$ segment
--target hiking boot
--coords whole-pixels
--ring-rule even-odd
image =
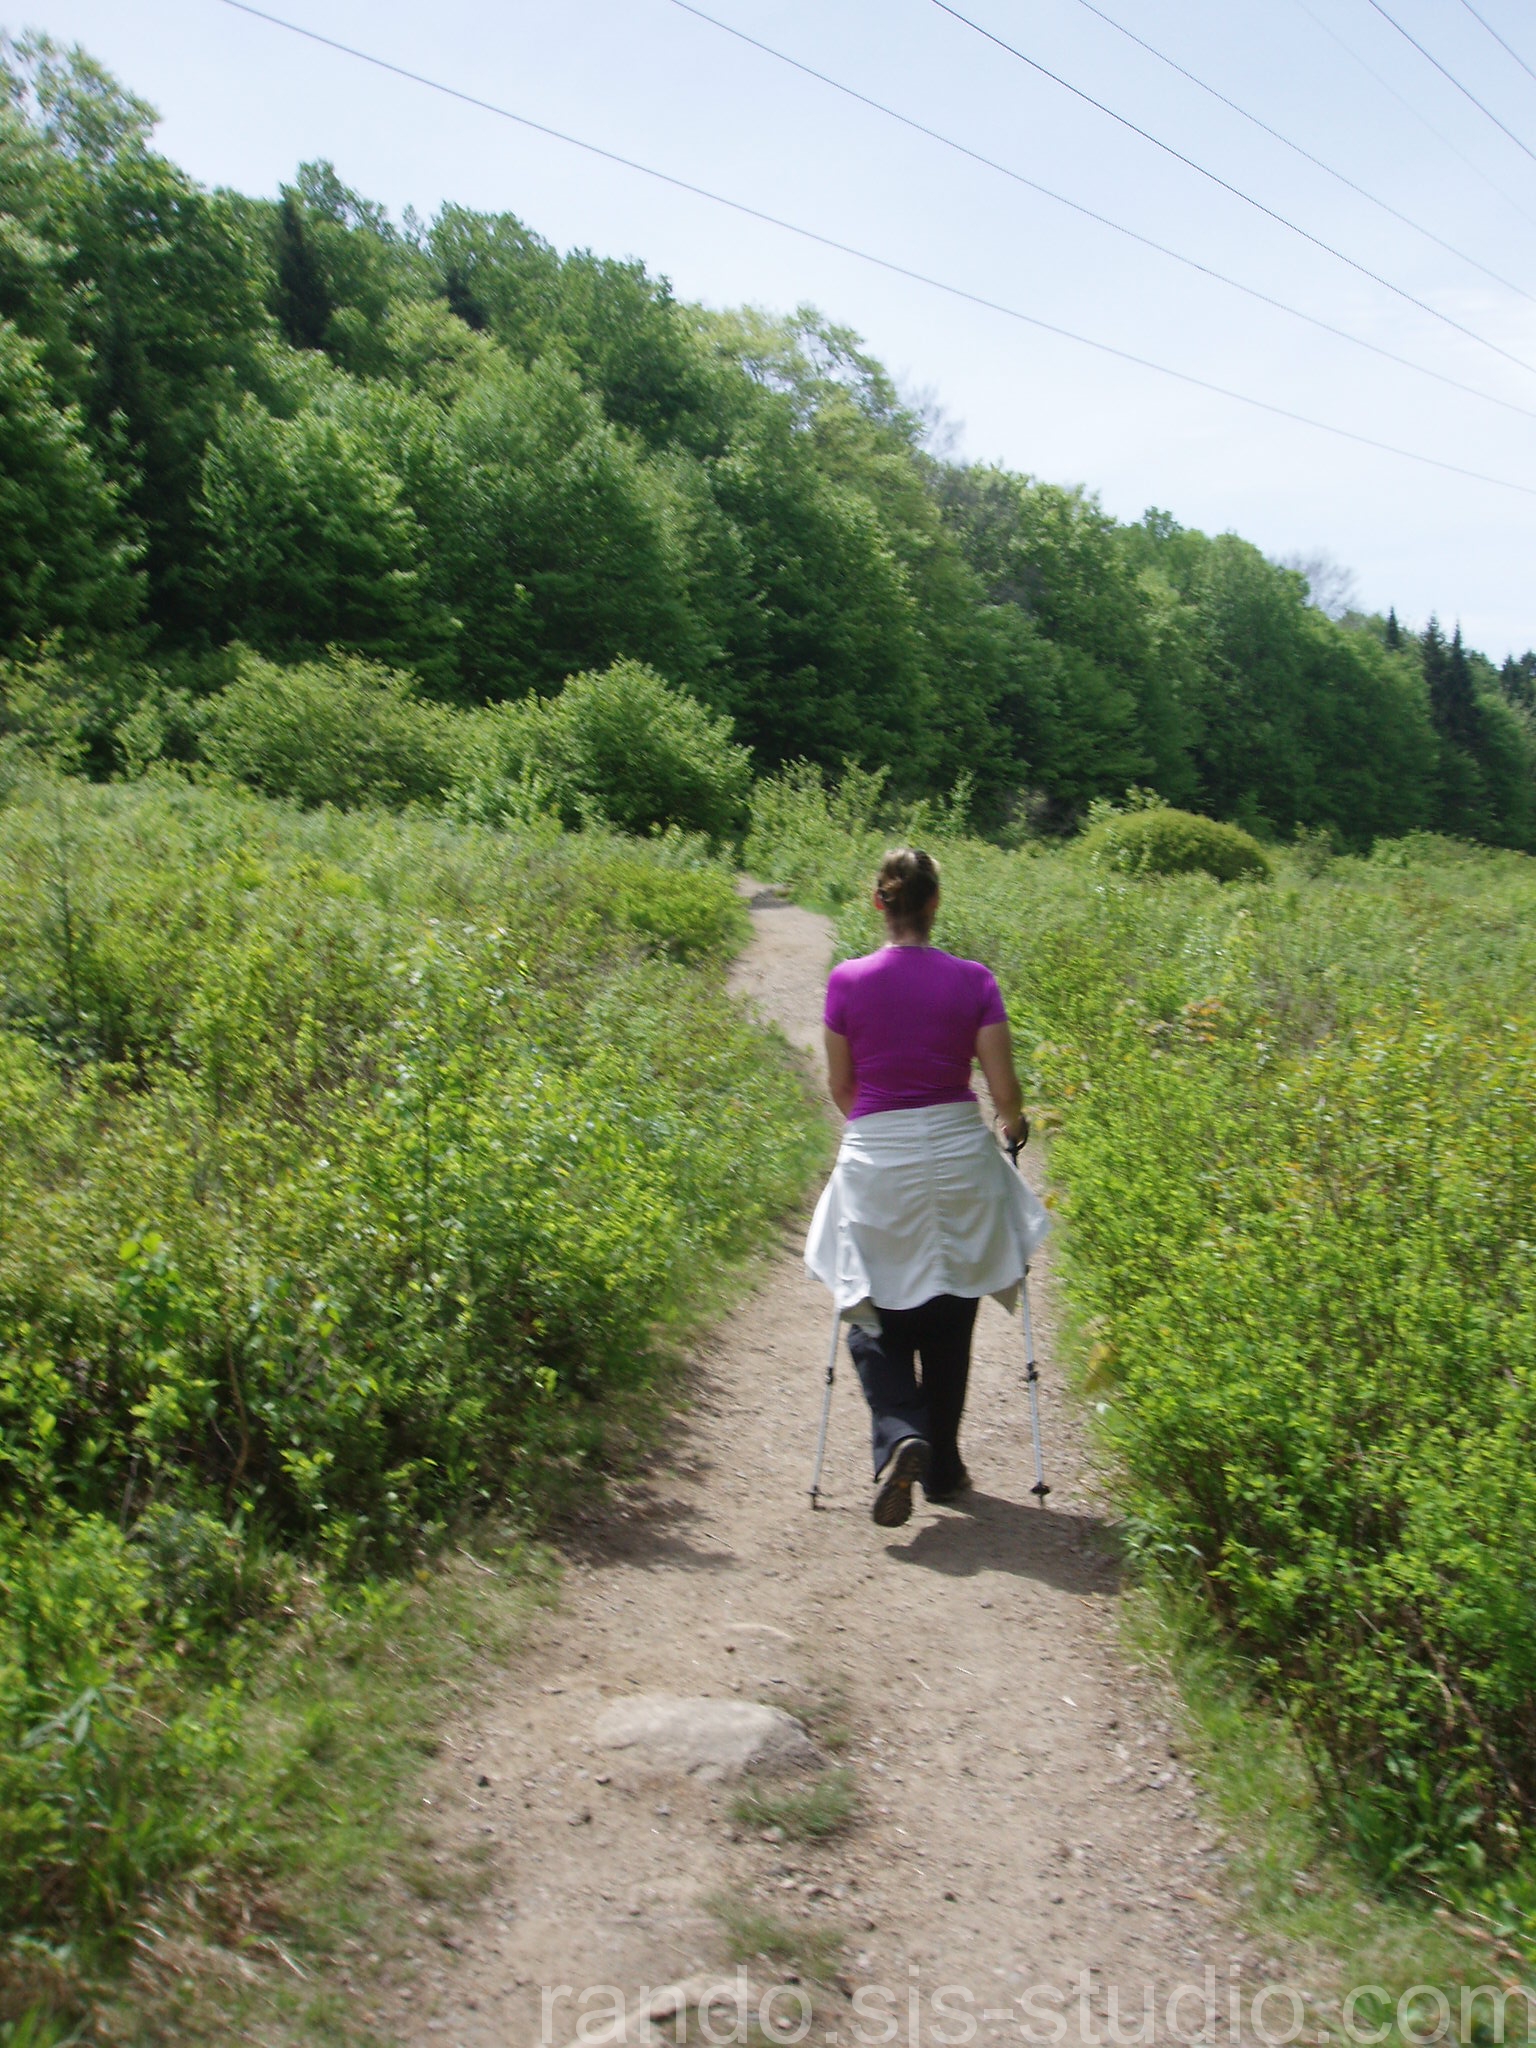
[[[930,1504],[950,1504],[973,1489],[973,1481],[967,1469],[962,1466],[956,1479],[946,1485],[933,1486],[924,1481],[925,1495]]]
[[[872,1505],[872,1519],[881,1527],[898,1527],[910,1519],[912,1487],[926,1478],[929,1455],[928,1446],[922,1439],[914,1436],[903,1440],[896,1446],[880,1478]]]

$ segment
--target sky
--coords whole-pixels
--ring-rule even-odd
[[[685,300],[787,311],[805,303],[858,332],[903,385],[938,408],[948,452],[1090,489],[1123,520],[1159,505],[1188,527],[1237,531],[1276,558],[1327,556],[1354,573],[1356,601],[1420,627],[1433,612],[1496,660],[1536,645],[1536,20],[1531,1],[1351,0],[952,0],[963,21],[934,0],[697,0],[708,15],[1019,174],[1286,305],[1421,367],[1406,368],[1262,303],[903,126],[667,0],[260,0],[268,12],[692,184],[1046,324],[1034,326],[711,202],[253,19],[219,0],[28,0],[4,22],[82,44],[162,113],[159,146],[198,180],[270,196],[305,160],[327,158],[361,194],[429,217],[443,201],[514,213],[555,245],[640,258]],[[1352,433],[1521,487],[1474,480],[1330,435],[1103,352],[1121,351]],[[1414,224],[1398,220],[1127,40],[1116,21]],[[1000,47],[1008,44],[1257,202],[1247,203]]]

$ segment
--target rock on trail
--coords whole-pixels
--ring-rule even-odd
[[[780,1707],[738,1700],[645,1694],[610,1707],[598,1718],[593,1737],[598,1748],[623,1752],[651,1768],[676,1770],[712,1783],[739,1777],[747,1771],[774,1772],[813,1767],[821,1760],[802,1725]]]

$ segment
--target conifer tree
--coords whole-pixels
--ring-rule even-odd
[[[1479,732],[1477,705],[1459,623],[1448,646],[1436,620],[1432,618],[1424,636],[1424,666],[1432,720],[1443,739],[1463,748],[1475,749]]]
[[[1536,651],[1529,651],[1518,660],[1512,655],[1507,657],[1500,674],[1500,682],[1503,693],[1509,702],[1528,711],[1536,711]]]

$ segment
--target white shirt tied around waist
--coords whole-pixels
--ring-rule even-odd
[[[843,1318],[877,1328],[875,1308],[908,1309],[941,1294],[975,1297],[991,1294],[1011,1313],[1030,1259],[1050,1226],[1044,1206],[1001,1154],[974,1100],[872,1114],[852,1120],[845,1128],[835,1169],[816,1207],[804,1251],[807,1267],[832,1293]]]

